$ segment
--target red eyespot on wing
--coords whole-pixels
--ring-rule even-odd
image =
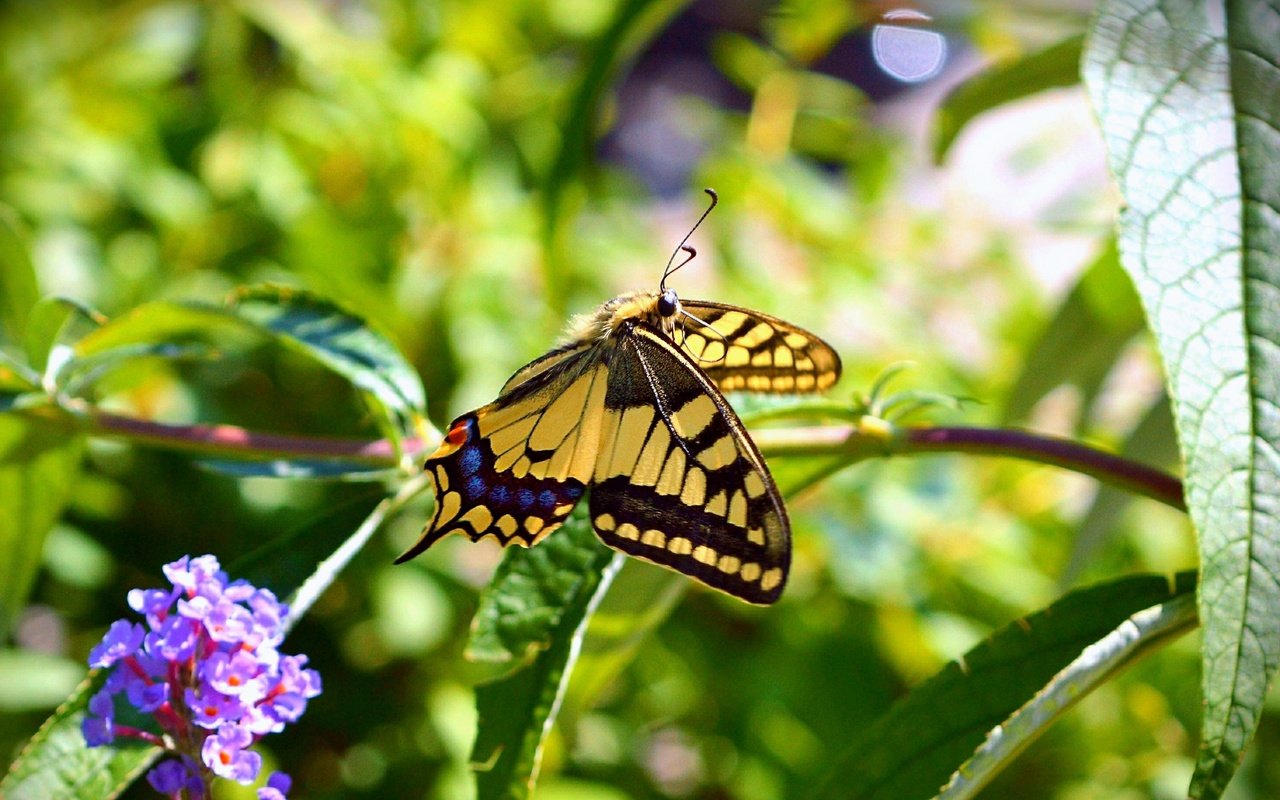
[[[450,445],[456,447],[460,446],[466,442],[468,438],[468,430],[470,426],[470,421],[466,419],[458,419],[451,427],[445,437],[445,442]]]

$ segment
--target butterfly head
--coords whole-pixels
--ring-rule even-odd
[[[681,311],[680,304],[677,294],[673,289],[664,289],[657,300],[657,312],[664,322],[673,318]]]

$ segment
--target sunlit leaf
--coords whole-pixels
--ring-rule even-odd
[[[975,755],[958,768],[938,796],[939,800],[960,800],[974,797],[1004,768],[1035,739],[1086,695],[1121,670],[1169,640],[1190,630],[1197,623],[1193,592],[1194,576],[1184,572],[1169,599],[1157,605],[1137,611],[1126,618],[1104,637],[1090,645],[1060,671],[1030,700],[998,725],[991,728]]]
[[[1111,166],[1126,204],[1119,227],[1122,262],[1133,277],[1164,361],[1185,464],[1187,504],[1198,531],[1202,573],[1200,613],[1204,627],[1202,740],[1191,795],[1216,799],[1223,793],[1256,729],[1270,681],[1280,663],[1280,629],[1273,623],[1280,612],[1280,462],[1274,445],[1280,438],[1280,248],[1280,181],[1275,180],[1274,165],[1280,161],[1280,104],[1280,3],[1242,0],[1219,5],[1183,0],[1110,0],[1102,3],[1086,48],[1085,79],[1103,129]]]
[[[83,682],[75,694],[48,719],[21,751],[0,783],[0,795],[9,800],[108,800],[117,796],[147,768],[159,753],[158,748],[146,746],[88,748],[80,730],[89,699],[102,683],[104,675],[99,673]]]
[[[238,315],[269,331],[289,346],[300,349],[369,394],[401,421],[400,433],[411,429],[413,420],[425,413],[425,392],[417,373],[386,335],[372,327],[371,323],[331,301],[307,292],[279,287],[258,287],[238,291],[231,306]]]
[[[60,515],[74,488],[79,467],[82,441],[79,436],[69,435],[59,426],[35,418],[0,415],[0,508],[4,511],[0,515],[0,639],[6,633],[15,616],[24,604],[39,566],[45,538]]]
[[[24,340],[27,358],[32,368],[45,375],[45,382],[56,382],[59,371],[73,359],[77,344],[86,336],[99,329],[107,321],[99,313],[72,299],[61,297],[47,297],[37,302],[29,314]]]
[[[533,616],[525,650],[535,651],[538,641],[546,643],[529,662],[515,671],[476,687],[476,704],[479,720],[472,761],[476,774],[478,800],[521,800],[527,797],[536,781],[543,742],[552,722],[594,607],[607,590],[624,557],[601,545],[583,516],[571,520],[556,536],[574,541],[573,545],[583,556],[577,568],[567,568],[559,582],[563,590],[553,615],[541,614]],[[519,594],[525,594],[529,587],[521,579],[512,583],[510,572],[496,585],[506,585]],[[528,553],[541,549],[555,537],[550,537]]]
[[[1074,85],[1080,81],[1080,62],[1084,37],[1077,34],[1045,49],[1006,63],[998,63],[967,80],[949,94],[938,111],[933,143],[934,162],[941,162],[961,130],[973,119],[986,111],[1049,89]]]
[[[8,206],[0,206],[0,341],[20,342],[26,326],[28,314],[39,298],[39,289],[36,275],[18,217]]]
[[[1127,345],[1144,328],[1144,318],[1131,282],[1120,267],[1118,252],[1112,239],[1064,299],[1025,359],[1021,372],[1008,394],[1003,415],[1005,422],[1025,419],[1037,402],[1060,385],[1073,383],[1081,389],[1087,407]]]
[[[1070,593],[1049,607],[1006,626],[920,685],[866,730],[850,731],[852,744],[835,765],[826,781],[812,796],[819,798],[907,800],[933,797],[953,772],[970,758],[995,726],[1008,719],[1094,644],[1104,641],[1136,613],[1194,591],[1194,577],[1187,573],[1172,586],[1164,576],[1135,576]],[[1109,675],[1118,663],[1095,665]],[[1137,653],[1121,654],[1127,662]]]
[[[533,547],[508,549],[492,580],[482,593],[467,646],[467,657],[477,661],[519,664],[552,645],[566,607],[584,584],[595,582],[600,561],[613,553],[595,536],[580,506],[562,528]]]

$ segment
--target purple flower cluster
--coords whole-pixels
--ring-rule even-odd
[[[259,589],[242,580],[230,581],[214,556],[185,557],[163,567],[173,589],[134,589],[127,594],[130,607],[145,616],[147,625],[117,620],[90,654],[89,666],[111,670],[103,689],[92,697],[81,729],[89,746],[107,745],[122,735],[162,746],[171,754],[150,772],[147,779],[156,790],[173,797],[207,798],[212,775],[248,784],[257,779],[262,763],[261,755],[249,749],[261,737],[281,730],[301,716],[309,699],[321,693],[320,674],[306,667],[307,657],[279,653],[287,607],[268,589]],[[115,698],[122,694],[133,707],[157,719],[162,735],[115,722]],[[259,800],[283,800],[289,788],[289,776],[276,772],[258,792]]]

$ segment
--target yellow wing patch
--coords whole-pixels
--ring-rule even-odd
[[[747,391],[767,393],[803,393],[824,391],[838,380],[841,370],[840,360],[833,348],[817,336],[796,326],[763,313],[738,307],[701,301],[682,301],[682,308],[698,321],[683,320],[679,322],[673,335],[674,342],[686,351],[721,391]]]

